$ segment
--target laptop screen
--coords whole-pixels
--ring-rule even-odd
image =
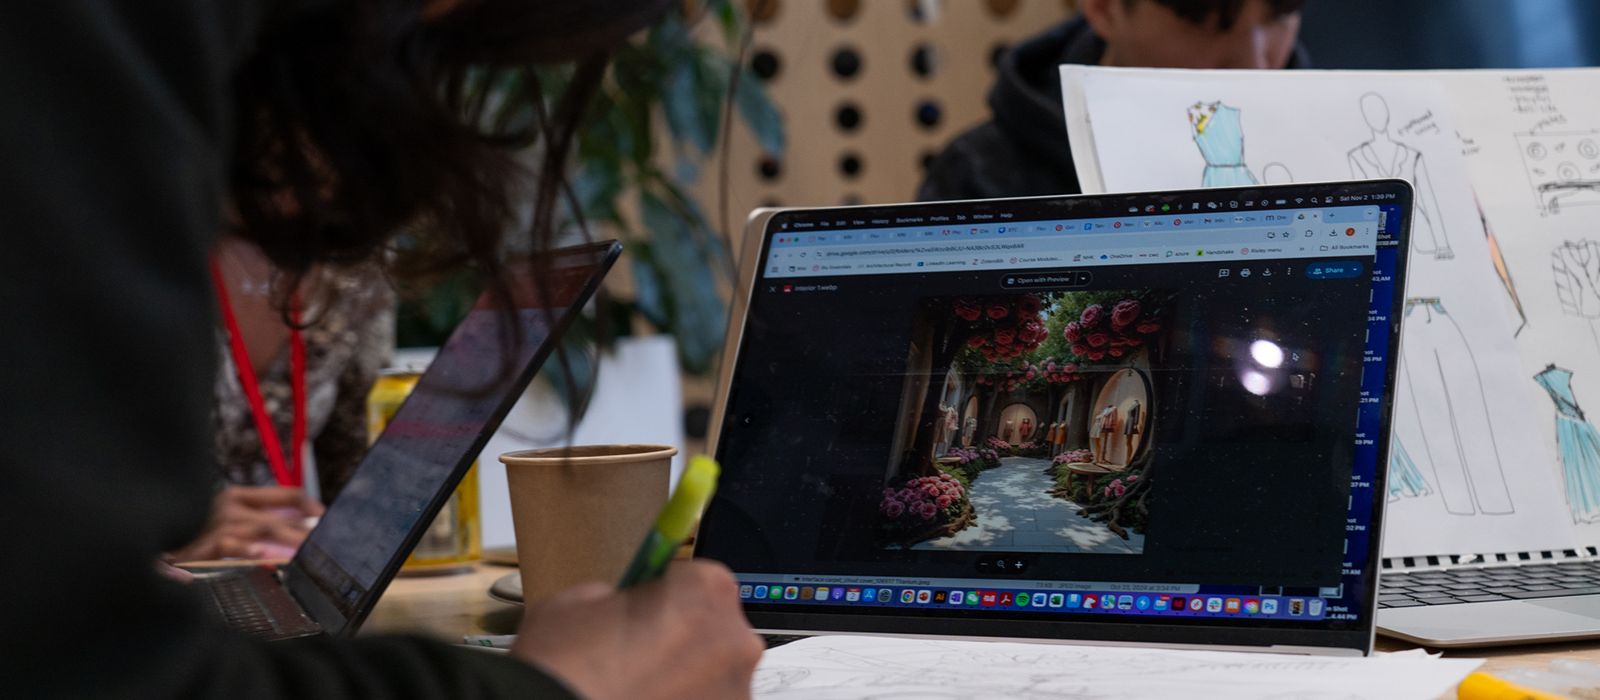
[[[1377,520],[1387,439],[1386,402],[1401,315],[1410,187],[1392,182],[782,211],[767,219],[717,446],[724,471],[719,493],[701,529],[700,554],[729,564],[758,627],[1114,639],[1146,638],[1118,625],[1364,631],[1369,644]],[[1219,636],[1168,632],[1159,641],[1218,641]]]
[[[392,576],[553,348],[617,255],[616,243],[553,252],[550,263],[533,278],[535,266],[528,262],[508,269],[517,323],[486,293],[459,324],[296,555],[290,573],[304,573],[341,616],[357,623]]]

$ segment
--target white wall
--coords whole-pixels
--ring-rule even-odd
[[[598,382],[590,408],[572,436],[572,445],[637,443],[673,445],[681,450],[673,461],[671,478],[675,484],[685,462],[680,376],[675,344],[670,336],[628,337],[618,340],[615,354],[602,359]],[[516,405],[478,459],[484,547],[500,547],[514,545],[514,533],[504,466],[497,457],[505,452],[563,445],[566,439],[567,413],[545,382],[538,380]]]

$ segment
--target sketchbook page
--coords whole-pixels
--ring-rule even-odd
[[[1066,127],[1069,143],[1073,144],[1074,167],[1077,175],[1081,192],[1085,194],[1096,194],[1105,193],[1098,156],[1095,150],[1086,97],[1083,84],[1084,66],[1073,64],[1062,64],[1059,68],[1061,77]]]
[[[1533,415],[1540,435],[1555,458],[1550,466],[1563,490],[1563,510],[1577,526],[1580,545],[1600,545],[1600,442],[1587,409],[1600,408],[1600,261],[1600,79],[1600,69],[1442,72],[1438,77],[1451,96],[1464,158],[1495,245],[1497,282],[1516,328],[1515,339],[1523,361],[1518,378],[1535,395]]]
[[[1397,657],[1343,658],[1268,654],[984,642],[941,641],[851,636],[818,636],[768,650],[755,673],[752,693],[759,700],[858,700],[900,698],[927,700],[1079,700],[1083,698],[1221,700],[1430,700],[1441,696],[1480,665],[1482,660]]]
[[[1388,480],[1384,553],[1385,557],[1564,549],[1576,546],[1534,400],[1515,339],[1516,332],[1469,182],[1444,87],[1426,75],[1371,72],[1257,71],[1173,71],[1085,68],[1084,86],[1103,183],[1110,192],[1395,177],[1411,180],[1417,188],[1407,297],[1419,301],[1409,305],[1396,395],[1394,433]]]

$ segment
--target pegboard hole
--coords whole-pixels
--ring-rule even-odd
[[[835,114],[835,123],[840,130],[848,133],[856,131],[861,125],[864,119],[863,114],[860,107],[854,103],[847,102],[838,107]]]
[[[828,0],[827,5],[827,10],[830,16],[841,22],[847,22],[853,19],[859,12],[861,5],[860,0]]]
[[[936,100],[929,98],[919,102],[916,107],[914,116],[917,123],[925,128],[931,129],[938,126],[943,117],[942,108]]]
[[[765,24],[770,22],[777,17],[781,9],[781,0],[747,0],[746,5],[747,14],[754,23]]]
[[[757,172],[764,180],[775,180],[782,175],[782,165],[777,159],[770,155],[764,155],[758,160],[757,167]]]
[[[768,81],[774,78],[781,72],[782,62],[776,52],[768,49],[762,49],[756,51],[752,57],[750,65],[752,71],[761,81]]]
[[[940,20],[943,14],[944,0],[907,0],[909,18],[915,23],[929,25],[936,23]]]
[[[859,154],[852,152],[847,152],[841,156],[838,162],[838,167],[841,175],[848,179],[853,179],[857,177],[861,174],[864,167],[861,158]]]
[[[862,67],[862,57],[853,47],[840,47],[833,55],[830,63],[833,73],[842,80],[850,80],[857,76]]]
[[[918,44],[911,53],[910,66],[913,74],[924,79],[932,78],[939,70],[941,58],[941,54],[937,48],[930,44]]]

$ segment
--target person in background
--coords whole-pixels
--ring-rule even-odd
[[[394,344],[395,293],[375,265],[354,269],[319,267],[293,290],[305,327],[295,334],[284,317],[281,278],[258,246],[235,235],[224,235],[210,256],[220,303],[226,303],[232,315],[219,314],[216,337],[218,368],[214,395],[214,452],[221,472],[210,525],[200,538],[164,558],[178,562],[238,557],[248,559],[289,559],[309,532],[307,518],[320,516],[324,505],[331,504],[365,454],[369,441],[365,401],[379,370],[389,362]],[[269,451],[261,438],[263,419],[279,448]],[[241,368],[250,374],[259,408]],[[299,446],[292,444],[297,429],[305,432]],[[305,396],[295,394],[296,374]],[[294,361],[297,346],[303,362]]]
[[[684,4],[677,0],[54,0],[0,3],[0,228],[9,247],[0,260],[0,519],[8,541],[0,571],[7,695],[32,698],[457,699],[748,698],[762,643],[743,616],[733,575],[713,562],[677,562],[660,581],[622,591],[598,582],[566,591],[525,611],[515,648],[502,656],[410,637],[319,638],[267,644],[235,634],[209,618],[196,591],[157,574],[155,560],[200,536],[209,518],[217,479],[211,414],[217,377],[217,300],[207,260],[223,227],[258,247],[294,290],[320,267],[383,263],[394,275],[436,272],[472,262],[488,286],[504,288],[497,255],[511,243],[532,251],[553,247],[555,212],[575,128],[608,67],[610,48]],[[561,96],[527,107],[544,118],[526,131],[494,132],[472,88],[515,71],[556,63],[572,64]],[[538,173],[525,173],[507,144],[542,143]],[[531,199],[534,224],[517,230]]]
[[[1309,54],[1297,41],[1304,0],[1079,0],[1080,15],[1005,52],[997,63],[998,78],[988,97],[993,119],[955,138],[930,165],[917,195],[923,201],[1071,194],[1081,194],[1066,128],[1058,66],[1062,64],[1195,69],[1251,69],[1310,68]]]

